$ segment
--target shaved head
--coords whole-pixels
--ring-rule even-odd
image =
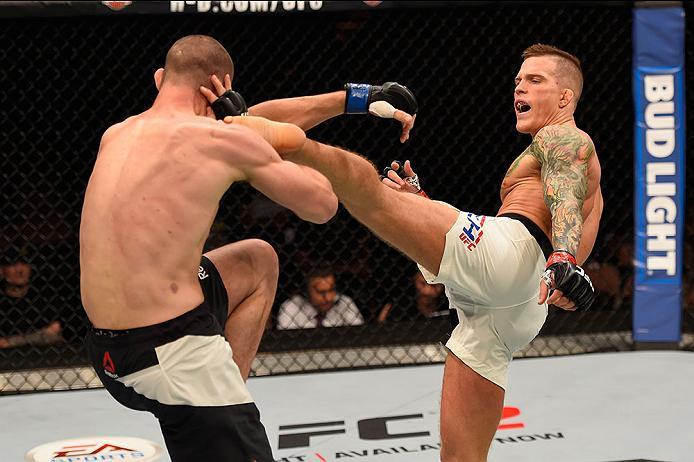
[[[523,60],[533,57],[547,56],[555,58],[556,63],[555,74],[562,87],[571,89],[574,93],[574,103],[576,106],[581,96],[583,85],[583,75],[580,60],[575,56],[554,46],[541,44],[534,44],[523,51],[522,56]]]
[[[229,74],[233,80],[234,63],[227,51],[218,41],[211,37],[203,35],[190,35],[177,40],[168,51],[166,58],[164,78],[162,85],[169,83],[188,86],[197,90],[201,85],[214,91],[211,85],[210,76],[214,74],[223,82],[225,74]]]

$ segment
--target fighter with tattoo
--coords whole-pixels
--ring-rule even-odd
[[[359,155],[309,140],[280,153],[285,159],[314,168],[327,177],[341,202],[356,219],[417,263],[428,283],[441,283],[460,320],[446,345],[449,353],[445,363],[440,415],[441,461],[484,462],[501,417],[509,367],[513,353],[534,339],[545,321],[548,303],[567,310],[588,309],[594,300],[592,284],[579,265],[585,261],[594,244],[603,207],[600,185],[600,165],[591,138],[577,127],[573,115],[582,91],[583,79],[579,59],[555,47],[536,44],[523,51],[523,62],[515,80],[514,101],[517,131],[532,135],[532,143],[511,165],[501,185],[502,206],[496,216],[479,216],[420,195],[400,192],[421,192],[410,164],[391,164],[382,183],[372,163]],[[262,118],[226,118],[226,122],[251,126],[275,147],[283,144],[285,127],[268,125]]]

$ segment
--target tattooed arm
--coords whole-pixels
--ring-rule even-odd
[[[544,192],[544,200],[551,214],[552,220],[552,242],[554,249],[563,249],[575,256],[578,251],[583,225],[582,207],[587,194],[588,177],[587,179],[588,162],[594,151],[591,143],[574,128],[562,126],[548,126],[539,131],[534,138],[530,148],[531,154],[541,163],[541,174]]]

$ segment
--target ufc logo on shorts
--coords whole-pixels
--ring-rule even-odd
[[[199,266],[198,272],[198,276],[200,280],[203,280],[210,276],[209,275],[204,269],[202,266]]]
[[[464,227],[463,230],[459,237],[467,247],[469,251],[473,251],[477,246],[483,234],[482,228],[486,219],[486,216],[478,216],[468,212],[467,217],[469,223],[468,227]]]

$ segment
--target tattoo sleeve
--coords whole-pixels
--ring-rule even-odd
[[[583,224],[582,208],[587,192],[587,179],[588,161],[594,152],[591,143],[582,137],[576,130],[567,127],[553,126],[544,128],[535,137],[531,146],[531,154],[540,162],[545,204],[549,209],[552,219],[552,242],[554,249],[563,249],[577,255]]]

